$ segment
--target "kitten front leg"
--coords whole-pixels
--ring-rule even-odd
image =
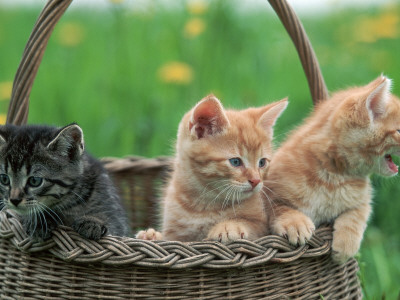
[[[94,240],[98,240],[106,234],[108,230],[104,223],[100,218],[93,216],[84,216],[75,220],[73,224],[72,223],[72,228],[82,236],[88,239]]]
[[[285,206],[274,209],[275,216],[271,216],[271,229],[272,233],[282,236],[287,237],[290,244],[295,245],[303,245],[309,240],[310,240],[315,230],[315,226],[312,220],[307,216],[300,211]]]
[[[210,230],[207,237],[207,240],[211,240],[218,241],[225,244],[238,239],[251,239],[254,235],[255,226],[252,226],[251,222],[246,220],[234,219],[229,219],[231,220],[226,220],[216,224]]]
[[[355,255],[359,250],[364,232],[367,226],[367,221],[371,211],[371,207],[369,203],[367,203],[356,208],[347,211],[342,214],[335,220],[334,227],[332,249],[333,250],[332,257],[337,263],[342,264]]]

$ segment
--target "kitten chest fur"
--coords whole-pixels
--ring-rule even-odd
[[[285,145],[284,151],[277,152],[273,159],[276,163],[271,165],[268,176],[271,183],[267,184],[273,191],[270,195],[279,195],[281,199],[287,199],[299,210],[311,218],[316,226],[331,222],[344,212],[360,206],[364,204],[369,204],[372,198],[372,188],[368,177],[349,174],[341,171],[341,165],[347,165],[350,163],[340,154],[340,150],[336,149],[332,150],[335,141],[327,138],[333,134],[326,134],[321,129],[321,134],[317,136],[303,138],[298,140],[294,140]],[[285,180],[283,183],[280,177],[283,173]],[[297,159],[301,156],[302,160]]]
[[[350,180],[346,181],[342,176],[334,176],[336,175],[330,177],[329,185],[325,186],[321,185],[315,188],[306,188],[304,195],[304,205],[299,209],[313,220],[316,226],[323,224],[321,223],[331,222],[341,214],[346,211],[370,202],[372,190],[369,180]]]
[[[250,220],[258,219],[262,228],[266,222],[266,218],[263,212],[263,205],[261,199],[261,195],[255,195],[238,204],[236,202],[233,207],[230,203],[224,208],[220,201],[214,204],[203,202],[199,202],[192,204],[194,199],[200,199],[202,195],[195,190],[183,191],[180,185],[176,186],[170,185],[167,191],[169,201],[164,202],[163,232],[164,238],[168,240],[172,236],[176,239],[182,241],[192,241],[205,239],[211,227],[220,222],[233,218],[237,219]]]

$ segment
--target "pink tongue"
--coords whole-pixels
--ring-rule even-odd
[[[395,173],[399,172],[398,171],[398,167],[397,165],[393,163],[391,155],[389,155],[389,154],[385,156],[385,158],[387,162],[389,168]]]

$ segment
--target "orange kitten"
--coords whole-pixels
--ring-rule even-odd
[[[190,111],[183,118],[179,126],[173,174],[167,187],[163,213],[163,227],[162,231],[163,239],[183,241],[197,241],[205,239],[220,241],[224,243],[242,238],[253,239],[263,236],[266,232],[266,222],[261,195],[263,183],[272,153],[271,141],[273,134],[273,125],[288,103],[286,99],[258,108],[251,108],[241,111],[225,110],[217,98],[211,95],[202,100]],[[146,239],[154,239],[150,236]]]
[[[385,176],[395,176],[398,172],[398,167],[392,162],[391,154],[400,154],[400,100],[390,93],[391,80],[385,77],[379,77],[368,85],[335,93],[331,99],[320,103],[312,114],[301,127],[296,130],[275,154],[270,165],[267,182],[269,199],[265,199],[268,213],[270,228],[273,233],[287,237],[292,244],[303,244],[311,237],[316,226],[326,222],[334,222],[333,243],[333,257],[338,262],[344,262],[358,252],[371,210],[372,189],[369,178],[373,172]]]

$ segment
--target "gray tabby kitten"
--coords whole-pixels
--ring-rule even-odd
[[[79,126],[74,123],[63,128],[36,125],[16,126],[10,125],[0,126],[0,208],[6,208],[16,212],[20,217],[21,223],[28,234],[37,239],[46,239],[50,237],[52,232],[59,224],[70,226],[82,236],[88,239],[97,240],[107,234],[125,236],[129,233],[127,218],[115,189],[110,179],[100,162],[88,155],[84,150],[83,132]]]

